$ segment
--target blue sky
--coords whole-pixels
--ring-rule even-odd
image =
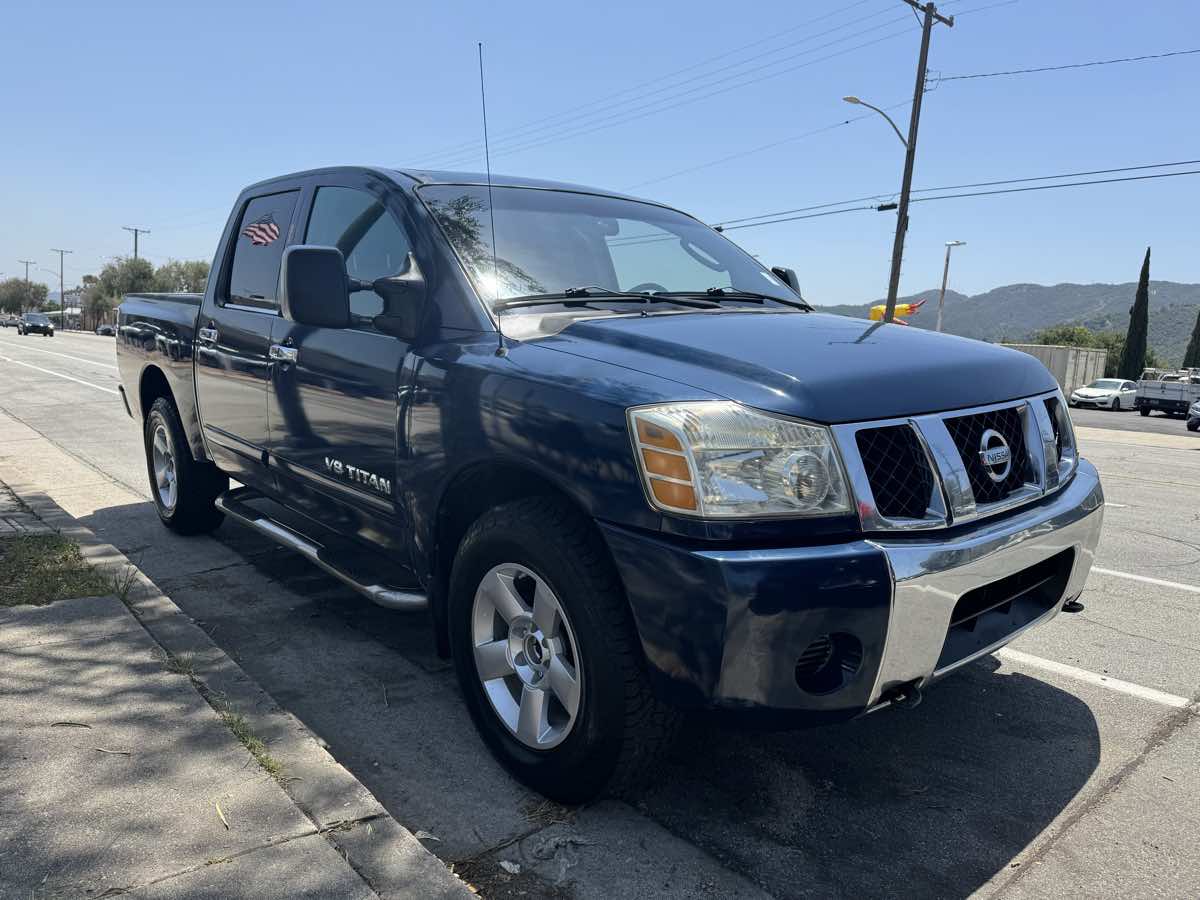
[[[853,93],[884,107],[910,100],[920,31],[901,0],[729,4],[712,0],[567,4],[560,2],[402,4],[370,1],[260,3],[24,3],[6,11],[0,82],[6,86],[6,129],[0,145],[0,273],[22,274],[19,258],[38,260],[30,275],[57,286],[54,247],[69,247],[67,287],[114,255],[131,253],[126,224],[151,228],[140,248],[149,259],[209,258],[229,206],[241,186],[269,175],[327,164],[431,165],[482,169],[475,41],[485,41],[494,170],[587,183],[668,201],[710,222],[898,190],[903,150],[884,121],[872,118],[797,140],[797,136],[862,113],[839,99]],[[915,183],[925,187],[1200,158],[1200,116],[1194,114],[1199,55],[1049,74],[942,83],[925,97]],[[914,205],[900,292],[937,286],[946,239],[968,241],[955,255],[950,286],[970,294],[1011,282],[1134,281],[1146,245],[1154,245],[1154,278],[1200,282],[1200,175],[1128,184]],[[951,75],[1200,48],[1200,5],[1193,0],[1157,0],[1137,6],[1105,0],[959,0],[942,8],[961,15],[953,29],[935,29],[930,71]],[[858,212],[729,233],[765,262],[797,268],[806,295],[817,303],[862,302],[885,294],[895,214]],[[892,112],[905,125],[907,107]]]

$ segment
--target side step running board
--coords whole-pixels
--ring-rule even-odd
[[[378,584],[365,584],[329,557],[329,552],[318,544],[270,518],[247,504],[244,500],[262,497],[255,490],[243,487],[225,492],[216,499],[216,506],[233,519],[249,527],[282,546],[297,552],[328,573],[381,607],[403,611],[418,611],[428,608],[428,597],[423,593],[397,590]]]

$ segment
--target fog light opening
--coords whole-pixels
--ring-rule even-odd
[[[863,657],[863,648],[860,640],[848,633],[835,632],[818,636],[807,646],[798,658],[795,669],[795,679],[798,687],[808,694],[829,694],[844,687],[860,670]]]

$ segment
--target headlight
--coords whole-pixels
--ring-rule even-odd
[[[1065,483],[1073,473],[1078,463],[1078,451],[1072,422],[1060,390],[1056,396],[1046,401],[1046,408],[1051,421],[1055,445],[1052,459],[1047,451],[1047,467],[1049,471],[1057,470],[1057,484]]]
[[[760,413],[729,401],[672,403],[631,409],[628,414],[640,470],[652,503],[661,510],[706,518],[751,518],[769,516],[820,516],[850,513],[849,496],[840,461],[828,428]]]

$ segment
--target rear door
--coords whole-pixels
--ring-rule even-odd
[[[383,299],[372,290],[351,293],[352,327],[339,329],[300,325],[281,317],[275,321],[272,342],[295,361],[275,361],[268,398],[272,463],[289,502],[328,522],[332,513],[342,517],[338,528],[356,531],[375,542],[404,546],[401,536],[406,519],[400,506],[396,477],[399,432],[398,395],[408,343],[376,330],[371,320],[383,311]],[[368,281],[402,272],[411,244],[399,217],[401,199],[376,177],[343,173],[314,179],[296,241],[341,249],[349,276]],[[383,535],[377,527],[381,515],[396,525]]]
[[[207,291],[198,322],[196,341],[196,388],[207,445],[221,468],[248,484],[262,484],[268,480],[265,455],[270,437],[267,415],[267,384],[271,368],[268,353],[272,324],[278,317],[278,291],[280,264],[300,195],[298,189],[245,198],[213,289]]]

